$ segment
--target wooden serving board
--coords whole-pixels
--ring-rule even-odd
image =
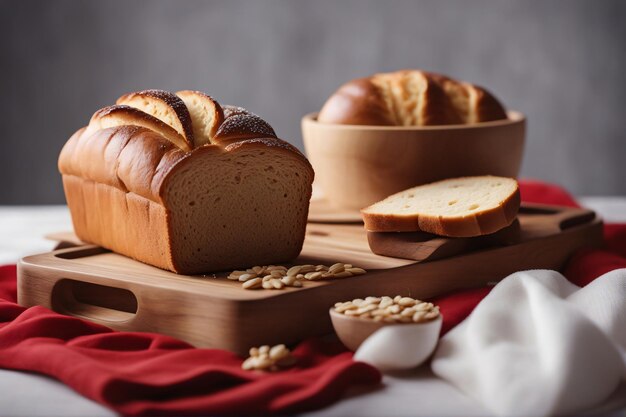
[[[550,206],[525,206],[520,212],[518,229],[513,240],[506,239],[486,245],[470,246],[447,239],[437,238],[397,241],[398,236],[387,236],[382,241],[398,255],[413,260],[376,255],[370,249],[367,235],[361,224],[309,223],[302,255],[293,263],[300,264],[332,264],[339,261],[365,268],[369,272],[364,275],[328,281],[305,282],[304,287],[279,290],[244,290],[240,283],[226,280],[226,273],[203,276],[182,276],[152,267],[95,246],[81,245],[23,258],[18,265],[18,299],[23,306],[42,305],[61,313],[80,317],[120,330],[156,332],[179,338],[197,346],[223,348],[242,354],[251,346],[263,344],[294,343],[309,336],[325,334],[332,330],[328,310],[335,302],[373,295],[406,295],[426,299],[454,290],[491,284],[518,270],[540,268],[561,269],[571,254],[582,247],[600,245],[602,240],[602,223],[591,211]],[[446,244],[455,249],[446,253]]]

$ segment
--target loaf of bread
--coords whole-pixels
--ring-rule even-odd
[[[516,179],[490,176],[456,178],[440,181],[416,187],[400,192],[361,210],[366,230],[376,232],[413,232],[420,231],[450,237],[472,237],[494,233],[508,226],[515,220],[520,204],[520,194]]]
[[[158,90],[148,90],[124,95],[113,105],[97,111],[88,126],[77,131],[64,146],[59,159],[59,168],[75,231],[79,238],[154,266],[179,273],[192,274],[290,261],[299,254],[303,242],[314,173],[307,159],[295,148],[277,137],[272,127],[258,116],[239,107],[223,106],[201,92],[182,91],[175,94]]]
[[[460,82],[441,75],[417,70],[403,70],[398,72],[376,74],[370,77],[350,81],[339,88],[325,103],[318,116],[318,121],[326,123],[360,125],[405,126],[417,126],[467,124],[506,119],[508,114],[498,100],[483,88],[464,82]]]

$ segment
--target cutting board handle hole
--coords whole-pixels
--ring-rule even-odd
[[[135,317],[138,309],[137,297],[130,290],[86,282],[77,281],[70,279],[61,279],[55,285],[51,293],[53,311],[102,322],[113,322],[128,321]]]

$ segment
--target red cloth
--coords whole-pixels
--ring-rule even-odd
[[[520,188],[521,198],[523,202],[565,206],[574,207],[579,207],[579,206],[575,199],[566,191],[562,188],[551,184],[534,180],[525,180],[520,182]]]
[[[293,351],[299,360],[295,368],[275,374],[264,374],[240,370],[241,359],[227,351],[194,348],[183,342],[161,335],[145,333],[117,332],[76,318],[63,316],[41,307],[24,308],[15,304],[16,296],[15,266],[0,267],[0,367],[43,373],[58,379],[82,394],[125,415],[217,415],[291,413],[320,408],[337,400],[350,387],[357,384],[379,384],[381,375],[374,368],[352,360],[352,355],[333,342],[313,338],[302,343]],[[626,267],[626,225],[609,225],[605,227],[606,249],[582,251],[571,260],[564,274],[577,285],[584,285],[600,275],[613,269]],[[447,331],[464,319],[491,289],[480,288],[447,295],[436,299],[444,316],[443,332]],[[576,202],[560,188],[535,181],[521,183],[523,201],[576,206]]]
[[[302,343],[292,352],[299,360],[295,368],[275,374],[265,374],[241,370],[242,359],[230,352],[214,349],[196,349],[186,343],[163,335],[144,333],[119,332],[75,318],[60,315],[42,307],[23,308],[15,304],[15,266],[0,268],[0,288],[5,299],[0,301],[0,367],[37,372],[52,376],[84,395],[125,415],[251,415],[277,413],[290,413],[320,408],[337,400],[349,387],[359,384],[379,384],[381,376],[377,370],[368,365],[352,361],[352,355],[337,343],[314,339]]]

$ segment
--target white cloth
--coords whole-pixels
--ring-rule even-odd
[[[582,411],[600,403],[610,396],[622,380],[626,380],[626,268],[607,273],[582,289],[572,284],[557,272],[544,270],[518,272],[501,281],[475,309],[467,319],[442,338],[431,364],[435,374],[448,381],[499,416],[558,415]]]

